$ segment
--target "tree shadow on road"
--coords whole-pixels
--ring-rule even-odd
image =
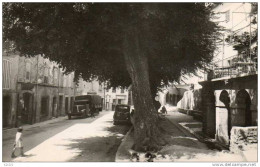
[[[104,129],[104,131],[108,131],[109,135],[100,137],[93,137],[82,139],[71,140],[71,144],[67,145],[66,144],[67,149],[78,150],[78,155],[69,160],[71,162],[114,162],[115,160],[115,156],[118,148],[124,136],[128,131],[130,129],[130,125],[118,125],[110,127]]]

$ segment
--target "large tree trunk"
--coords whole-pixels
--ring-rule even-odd
[[[158,115],[153,104],[151,93],[149,80],[148,65],[148,61],[146,55],[142,49],[140,37],[138,33],[136,28],[132,28],[132,29],[128,31],[129,33],[125,35],[123,46],[124,53],[127,69],[130,75],[132,82],[133,99],[135,108],[134,121],[134,140],[135,144],[134,146],[134,150],[139,151],[152,151],[158,150],[158,145],[159,147],[162,143],[159,137],[160,133],[158,129]]]

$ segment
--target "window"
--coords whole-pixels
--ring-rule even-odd
[[[28,61],[27,60],[25,67],[26,65],[26,69],[25,78],[27,81],[30,81],[31,77],[30,78],[31,70],[31,63]]]
[[[121,93],[124,93],[124,89],[122,87],[121,89]]]
[[[53,72],[54,84],[57,85],[58,83],[58,68],[56,66],[54,69],[53,67]]]
[[[58,79],[58,69],[56,68],[54,68],[54,79]]]
[[[116,103],[116,99],[113,99],[113,104],[115,104]]]
[[[49,98],[45,96],[43,97],[41,97],[41,116],[47,116],[49,111],[49,107],[48,106],[49,102]]]
[[[45,65],[44,70],[44,83],[46,83],[47,85],[48,81],[48,77],[49,67],[48,69],[47,65]]]
[[[71,82],[71,75],[69,73],[67,76],[66,86],[69,87],[70,87],[70,82],[71,84],[70,80]]]
[[[3,61],[2,66],[3,64],[2,70],[3,68],[2,75],[2,79],[3,89],[10,89],[11,87],[11,62],[9,60],[3,59]]]
[[[118,104],[121,104],[122,102],[122,100],[120,99],[118,99]]]
[[[113,88],[112,91],[114,93],[116,93],[116,88]]]
[[[102,84],[99,84],[99,91],[102,92],[103,86],[102,88]]]
[[[63,87],[67,87],[67,77],[64,73],[63,78]]]

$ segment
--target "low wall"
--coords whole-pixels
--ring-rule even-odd
[[[246,151],[254,149],[257,149],[258,138],[257,135],[257,126],[252,126],[254,127],[233,127],[231,131],[230,147],[230,151],[233,152],[238,153],[236,152]]]

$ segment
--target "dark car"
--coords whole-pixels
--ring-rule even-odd
[[[131,123],[130,116],[130,106],[128,105],[119,104],[121,105],[116,105],[114,115],[113,117],[114,121],[114,125],[116,125],[120,123],[125,123],[129,124]]]

